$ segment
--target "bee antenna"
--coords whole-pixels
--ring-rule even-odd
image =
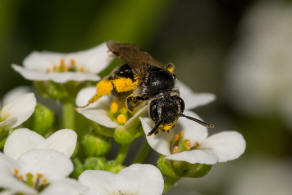
[[[162,122],[163,121],[159,121],[154,127],[147,135],[147,136],[151,136],[154,132],[156,135],[156,133],[158,129],[158,128]]]
[[[191,120],[196,122],[203,126],[207,127],[208,128],[213,128],[216,126],[214,124],[210,124],[205,122],[193,117],[184,115],[184,114],[179,115],[182,117],[184,117]]]

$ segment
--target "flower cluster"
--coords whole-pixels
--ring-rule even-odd
[[[108,50],[104,43],[90,50],[68,54],[45,52],[33,52],[24,61],[24,67],[13,65],[14,69],[27,79],[32,80],[39,96],[35,96],[30,88],[19,88],[6,95],[2,101],[3,106],[0,112],[0,146],[1,150],[0,155],[0,193],[7,194],[36,194],[49,195],[68,194],[76,195],[81,194],[122,195],[160,195],[165,192],[177,181],[182,177],[201,177],[208,173],[212,164],[219,162],[224,162],[238,158],[245,151],[245,141],[241,134],[234,131],[226,131],[209,136],[206,128],[184,118],[179,119],[175,128],[168,132],[161,132],[157,135],[147,136],[154,125],[147,112],[147,104],[136,109],[134,113],[128,111],[123,102],[119,99],[110,95],[104,96],[88,106],[88,101],[96,94],[96,87],[91,86],[92,82],[101,79],[97,74],[106,69],[113,56]],[[210,103],[216,98],[213,94],[206,93],[198,94],[182,83],[177,81],[176,85],[186,105],[185,113],[193,117],[200,118],[191,109]],[[143,136],[146,140],[145,145],[137,155],[136,161],[126,168],[124,163],[132,142],[137,138]],[[36,100],[41,96],[58,100],[63,107],[62,123],[56,120],[52,109]],[[160,154],[157,165],[142,164],[151,149]],[[115,159],[109,159],[106,155],[112,150],[111,145],[114,140],[119,145],[120,149]]]

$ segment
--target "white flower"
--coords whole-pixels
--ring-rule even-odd
[[[26,86],[21,86],[17,87],[9,91],[3,96],[2,101],[2,105],[5,105],[22,95],[32,92],[32,89],[30,87]]]
[[[6,100],[4,105],[1,111],[0,112],[0,127],[14,128],[20,125],[25,121],[33,114],[36,104],[36,99],[34,94],[32,93],[28,93],[26,94],[20,95],[17,97],[14,96],[9,98],[8,101]]]
[[[20,192],[30,194],[36,194],[38,189],[39,190],[42,188],[55,181],[61,180],[68,176],[73,170],[73,165],[69,158],[63,154],[52,150],[33,150],[26,153],[19,157],[19,159],[15,160],[1,153],[0,154],[0,187],[11,192]]]
[[[271,3],[263,2],[253,7],[244,20],[241,30],[241,39],[231,56],[230,65],[230,69],[227,75],[227,87],[230,92],[228,96],[235,107],[248,113],[274,116],[275,113],[281,114],[292,125],[291,120],[292,106],[291,102],[292,96],[292,57],[291,53],[292,47],[292,39],[291,35],[292,31],[292,6],[280,1],[272,1]]]
[[[12,67],[24,77],[29,80],[33,80],[42,81],[51,80],[55,82],[62,83],[69,81],[84,81],[89,80],[96,81],[100,79],[96,74],[100,72],[107,67],[113,58],[113,55],[108,52],[108,49],[105,43],[100,45],[88,50],[79,52],[64,54],[66,53],[40,52],[33,52],[28,56],[24,60],[24,67],[13,65]]]
[[[49,186],[43,191],[39,194],[42,195],[80,195],[84,193],[87,189],[86,187],[82,185],[77,181],[72,179],[66,178],[64,179],[51,182]]]
[[[224,162],[238,158],[245,150],[245,141],[241,134],[234,131],[226,131],[212,135],[208,138],[208,132],[206,128],[192,121],[185,118],[179,118],[177,126],[168,133],[166,132],[161,132],[157,135],[149,136],[145,136],[149,144],[154,150],[163,155],[166,155],[166,159],[174,160],[179,161],[184,161],[188,162],[192,164],[198,163],[205,164],[214,164],[218,162]],[[142,125],[143,129],[146,134],[151,131],[152,127],[154,126],[153,121],[149,118],[144,118],[140,118]],[[197,118],[200,118],[194,113],[189,111],[185,111],[186,115]]]
[[[110,172],[94,170],[89,170],[82,173],[79,178],[79,182],[90,189],[84,195],[93,195],[97,194],[102,195],[161,195],[163,191],[164,183],[162,175],[158,169],[154,165],[138,164],[134,164],[124,169],[117,174],[110,173]]]
[[[100,98],[95,102],[84,108],[78,108],[77,111],[84,116],[89,119],[103,126],[110,128],[115,128],[119,127],[123,125],[126,126],[129,124],[145,111],[146,111],[146,107],[144,107],[138,111],[129,119],[126,118],[126,114],[121,113],[119,114],[118,115],[119,111],[115,109],[115,113],[113,113],[111,106],[116,103],[112,101],[110,96],[104,96]],[[76,105],[80,107],[81,107],[87,104],[90,98],[95,95],[96,91],[96,87],[90,87],[80,90],[80,91],[77,96],[76,101]],[[110,117],[109,112],[110,114],[111,110],[113,115],[117,115],[117,117],[116,118]],[[117,120],[112,120],[115,119]]]
[[[77,134],[73,130],[69,129],[65,129],[59,130],[54,133],[46,139],[41,136],[35,132],[25,128],[16,129],[12,134],[8,136],[4,146],[4,153],[8,156],[13,159],[18,159],[22,155],[27,152],[37,149],[51,149],[64,154],[65,154],[69,159],[74,152],[77,140]]]

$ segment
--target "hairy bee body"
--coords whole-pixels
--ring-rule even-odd
[[[175,87],[175,82],[176,78],[174,74],[174,67],[172,64],[164,65],[161,64],[153,58],[150,54],[131,44],[118,43],[110,41],[107,44],[109,51],[127,63],[122,65],[113,71],[112,73],[97,84],[97,90],[96,95],[89,100],[88,104],[95,102],[100,96],[112,94],[118,98],[124,98],[127,109],[131,112],[141,103],[147,103],[149,107],[149,114],[151,118],[156,124],[148,135],[156,134],[160,131],[168,131],[174,127],[179,117],[186,117],[206,126],[208,124],[188,116],[183,115],[184,109],[185,108],[184,101],[179,96],[179,91]]]

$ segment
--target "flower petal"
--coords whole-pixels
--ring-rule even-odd
[[[44,71],[35,70],[26,68],[16,65],[12,65],[13,69],[22,75],[25,79],[30,80],[44,81],[51,80],[58,83],[64,83],[68,81],[97,81],[101,78],[97,75],[92,73],[72,72],[61,72],[63,73],[52,72],[48,73]]]
[[[107,106],[109,108],[110,97],[108,96],[104,96],[100,98],[96,102],[92,104],[87,107],[83,108],[78,108],[77,111],[78,112],[87,118],[103,126],[110,128],[115,128],[119,126],[119,125],[110,118],[105,110]]]
[[[33,113],[36,105],[36,99],[34,94],[33,93],[29,93],[20,96],[9,103],[3,107],[1,114],[1,117],[4,118],[10,118],[14,117],[16,118],[16,122],[12,125],[12,128],[14,128],[18,126],[28,119]]]
[[[36,148],[46,140],[40,135],[35,132],[25,128],[20,128],[22,129],[17,129],[10,135],[8,137],[4,146],[4,153],[8,156],[14,159],[18,159],[24,153]]]
[[[185,104],[185,109],[191,109],[208,104],[216,99],[216,97],[214,94],[208,93],[197,93],[193,92],[191,88],[190,88],[186,85],[180,81],[177,81],[177,86],[180,92],[180,97],[184,100]]]
[[[45,72],[47,68],[50,68],[51,66],[60,64],[60,59],[64,59],[65,64],[70,64],[73,59],[77,66],[83,66],[85,69],[87,71],[94,74],[98,73],[107,67],[113,58],[113,55],[110,54],[105,42],[93,48],[86,50],[78,52],[69,53],[65,53],[47,52],[48,51],[40,52],[33,52],[24,59],[24,67],[28,69],[35,70],[42,72]]]
[[[178,161],[185,161],[192,164],[198,163],[203,164],[214,164],[218,161],[217,156],[215,152],[211,150],[203,150],[197,149],[195,150],[191,150],[169,155],[170,156],[166,156],[166,159]]]
[[[125,123],[127,124],[124,124],[124,127],[127,128],[127,126],[131,124],[132,122],[137,120],[137,118],[147,112],[148,106],[145,106],[141,108]]]
[[[116,175],[110,172],[98,170],[86,170],[80,175],[78,181],[83,185],[89,188],[87,192],[84,194],[88,195],[92,195],[99,194],[103,195],[110,194],[111,191],[113,191],[113,184],[115,181],[115,179]]]
[[[178,121],[178,124],[176,128],[182,128],[180,129],[184,131],[184,138],[189,140],[192,142],[190,143],[195,143],[196,141],[200,143],[201,141],[205,140],[208,135],[208,133],[207,128],[193,121],[183,117],[180,117]],[[202,120],[198,115],[193,112],[187,110],[183,113],[188,116],[189,116]]]
[[[146,117],[140,117],[140,122],[141,120],[142,127],[146,135],[146,139],[148,143],[151,147],[152,148],[159,153],[165,155],[169,155],[170,153],[169,146],[170,148],[170,140],[172,139],[173,135],[173,131],[169,132],[170,133],[164,132],[160,132],[156,135],[147,136],[147,134],[151,131],[153,126],[154,126],[154,123],[150,118]]]
[[[0,127],[10,127],[14,124],[16,123],[17,119],[16,117],[11,117],[13,118],[9,118],[1,122],[0,123]]]
[[[57,131],[44,141],[38,148],[43,149],[50,149],[54,150],[58,152],[64,153],[68,158],[70,158],[74,151],[76,146],[77,140],[77,135],[73,130],[69,129],[63,129]]]
[[[76,100],[75,102],[77,106],[81,107],[87,105],[88,102],[91,98],[92,97],[96,94],[96,87],[89,87],[81,89],[77,95]]]
[[[16,98],[21,95],[26,94],[32,91],[33,90],[29,87],[25,86],[20,86],[18,87],[17,87],[11,90],[4,95],[3,99],[2,104],[5,105],[12,101]]]
[[[246,143],[242,135],[239,133],[235,131],[223,131],[225,132],[218,133],[211,136],[205,140],[201,143],[200,148],[204,148],[211,149],[217,155],[218,161],[219,162],[224,162],[235,159],[242,155],[244,152],[246,147]]]
[[[87,188],[79,183],[75,180],[67,178],[60,180],[51,182],[49,186],[40,194],[43,195],[78,195],[83,194],[86,190]]]
[[[105,69],[110,63],[114,57],[108,50],[106,43],[103,43],[95,47],[84,51],[72,53],[67,55],[64,61],[73,59],[75,60],[77,65],[81,65],[85,67],[85,69],[92,73],[98,73]]]
[[[53,150],[44,150],[38,149],[40,150],[36,150],[28,152],[22,155],[18,160],[20,168],[20,172],[25,173],[29,173],[27,172],[34,174],[41,173],[50,181],[62,179],[69,175],[73,170],[73,165],[69,158],[64,155],[64,154],[57,152]]]
[[[120,191],[126,193],[127,192],[135,194],[144,195],[161,195],[163,191],[164,183],[164,181],[162,175],[159,170],[159,169],[152,165],[144,164],[134,164],[130,166],[126,168],[125,168],[118,173],[118,177],[115,184],[115,188]]]

